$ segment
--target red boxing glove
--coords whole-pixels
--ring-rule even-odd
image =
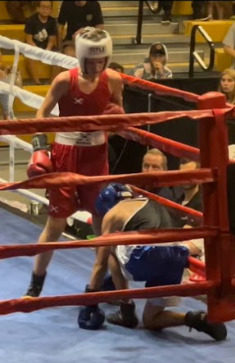
[[[53,168],[52,163],[49,157],[49,154],[47,150],[38,150],[33,153],[27,169],[27,174],[29,178],[42,175],[42,174],[49,173],[53,171]]]
[[[202,276],[195,273],[193,274],[189,277],[189,280],[192,282],[201,282],[206,280],[206,278]]]
[[[125,112],[123,108],[122,106],[121,108],[121,106],[114,103],[110,103],[108,104],[107,104],[103,112],[103,114],[124,114]]]

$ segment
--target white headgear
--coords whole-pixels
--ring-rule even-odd
[[[108,32],[104,30],[92,27],[86,27],[83,31],[76,36],[75,41],[75,46],[76,56],[79,61],[80,67],[83,73],[86,73],[86,69],[85,60],[88,58],[100,59],[101,58],[106,58],[106,62],[104,68],[105,69],[108,65],[111,59],[112,53],[112,40]]]

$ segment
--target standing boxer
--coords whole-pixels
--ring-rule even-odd
[[[98,115],[106,113],[123,113],[122,104],[122,83],[120,75],[115,71],[107,68],[112,54],[112,41],[110,35],[104,30],[87,27],[75,38],[76,54],[81,67],[60,73],[54,80],[42,105],[36,114],[37,118],[49,116],[52,109],[58,101],[61,116],[90,115]],[[37,133],[33,138],[32,142],[35,152],[32,157],[28,172],[30,177],[51,171],[62,172],[73,172],[86,175],[108,175],[107,135],[102,131],[93,132],[60,132],[56,134],[55,141],[51,148],[51,160],[49,159],[46,135]],[[100,234],[100,224],[101,218],[97,216],[94,206],[95,200],[99,192],[99,185],[90,186],[54,188],[49,191],[49,215],[45,226],[39,238],[39,243],[57,240],[65,229],[67,217],[77,210],[86,210],[92,213],[94,230],[96,234]],[[46,276],[46,270],[52,256],[52,252],[47,252],[36,256],[30,285],[26,293],[27,296],[39,296]]]

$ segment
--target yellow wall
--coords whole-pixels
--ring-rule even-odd
[[[190,15],[192,14],[192,10],[191,1],[174,1],[172,10],[172,14],[175,15]]]
[[[5,1],[0,1],[0,20],[9,20],[10,18],[9,14],[8,13],[5,5]]]
[[[8,13],[5,5],[6,1],[0,1],[0,20],[11,20],[11,18]],[[59,10],[61,3],[61,1],[53,1],[53,9],[52,16],[57,17],[58,17]],[[27,12],[27,8],[25,8],[25,16],[30,16],[31,14],[28,10]]]
[[[222,42],[230,26],[235,22],[231,20],[214,20],[212,21],[186,21],[184,22],[185,28],[185,35],[190,36],[192,29],[193,25],[201,25],[209,35],[215,43],[216,42]],[[205,42],[201,35],[199,33],[196,38],[197,43],[198,42]]]
[[[214,67],[216,71],[222,72],[224,69],[229,68],[231,67],[232,63],[232,57],[225,53],[223,48],[217,48],[215,52],[215,67]]]

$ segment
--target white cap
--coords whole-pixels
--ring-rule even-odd
[[[149,58],[152,55],[164,55],[165,57],[165,63],[169,62],[168,61],[168,51],[166,45],[160,42],[156,42],[152,44],[149,49]]]
[[[85,62],[87,58],[98,59],[102,58],[106,58],[106,62],[104,68],[107,68],[112,56],[112,40],[108,32],[104,30],[92,27],[86,27],[76,36],[75,41],[75,47],[76,57],[78,58],[81,70],[85,75],[86,71],[86,67]]]

